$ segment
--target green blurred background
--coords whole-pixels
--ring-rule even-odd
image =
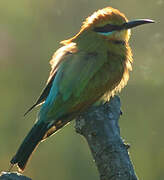
[[[124,1],[120,0],[116,1],[98,0],[19,0],[10,1],[0,0],[0,104],[0,171],[9,169],[9,161],[17,149],[24,137],[32,126],[36,118],[37,109],[24,118],[23,114],[27,109],[36,99],[47,80],[50,68],[49,61],[54,51],[60,46],[59,42],[72,36],[79,30],[82,21],[96,10],[108,6],[112,6],[119,9],[126,14],[129,19],[142,18],[151,18],[156,20],[156,24],[147,25],[133,29],[132,37],[130,43],[133,49],[134,57],[133,71],[127,87],[122,91],[121,95],[123,114],[120,121],[121,131],[122,137],[131,144],[130,152],[135,168],[136,172],[140,179],[149,180],[164,180],[164,143],[163,136],[164,132],[163,128],[164,124],[163,114],[164,80],[164,20],[164,0],[128,0]],[[41,144],[33,156],[25,171],[26,175],[38,180],[52,179],[69,180],[99,179],[97,170],[95,166],[87,144],[84,139],[74,132],[74,122],[73,122],[47,141]]]

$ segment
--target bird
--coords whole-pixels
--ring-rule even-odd
[[[110,97],[121,91],[122,88],[125,87],[129,79],[129,73],[132,69],[133,58],[131,49],[129,44],[129,40],[131,35],[131,29],[140,25],[154,23],[154,21],[149,19],[138,19],[130,21],[126,18],[126,16],[117,9],[110,7],[106,7],[96,11],[90,16],[84,20],[80,30],[76,35],[69,39],[61,41],[62,46],[55,53],[50,61],[51,69],[50,74],[45,87],[36,102],[25,114],[25,115],[37,106],[41,105],[35,124],[27,135],[10,162],[11,167],[18,165],[18,170],[23,172],[32,153],[40,143],[52,135],[97,102],[102,103],[109,101]]]

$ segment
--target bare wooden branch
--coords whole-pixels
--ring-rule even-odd
[[[78,133],[84,136],[87,141],[98,169],[100,176],[100,180],[137,180],[137,177],[134,171],[132,163],[129,158],[128,149],[129,145],[124,144],[123,140],[120,136],[120,129],[118,125],[118,121],[121,113],[120,108],[121,104],[118,96],[113,97],[115,98],[111,98],[110,102],[103,105],[98,106],[94,106],[77,118],[75,128]]]
[[[0,180],[33,180],[29,178],[25,176],[24,176],[21,174],[17,172],[2,172],[0,175]]]

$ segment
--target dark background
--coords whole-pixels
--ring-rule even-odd
[[[47,80],[50,68],[49,61],[54,51],[60,47],[59,42],[72,36],[79,31],[82,21],[96,10],[107,6],[111,6],[120,9],[129,19],[142,18],[150,18],[155,20],[157,24],[146,25],[133,29],[130,43],[133,50],[134,58],[133,71],[127,87],[122,91],[121,95],[123,115],[120,120],[121,133],[126,142],[131,144],[130,152],[137,174],[141,179],[148,180],[164,180],[164,149],[163,130],[164,124],[163,113],[164,71],[163,73],[164,63],[163,57],[164,51],[164,0],[120,0],[118,1],[96,0],[17,0],[11,1],[1,0],[0,3],[0,171],[8,169],[10,159],[33,124],[36,118],[37,109],[24,118],[23,114],[27,109],[36,99]],[[34,154],[24,174],[38,180],[52,179],[69,180],[81,180],[98,179],[98,174],[86,142],[83,138],[76,134],[74,128],[74,121],[53,137],[42,143]]]

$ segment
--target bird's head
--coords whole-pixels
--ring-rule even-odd
[[[149,23],[153,23],[154,21],[147,19],[141,19],[130,21],[129,22],[125,15],[118,10],[111,7],[106,7],[106,8],[99,10],[95,12],[84,21],[80,31],[78,34],[71,39],[61,42],[64,44],[70,43],[69,42],[79,38],[80,37],[84,38],[84,36],[87,38],[89,38],[89,36],[100,38],[102,38],[101,37],[105,39],[112,40],[128,42],[131,33],[130,30],[132,28],[140,25]]]

